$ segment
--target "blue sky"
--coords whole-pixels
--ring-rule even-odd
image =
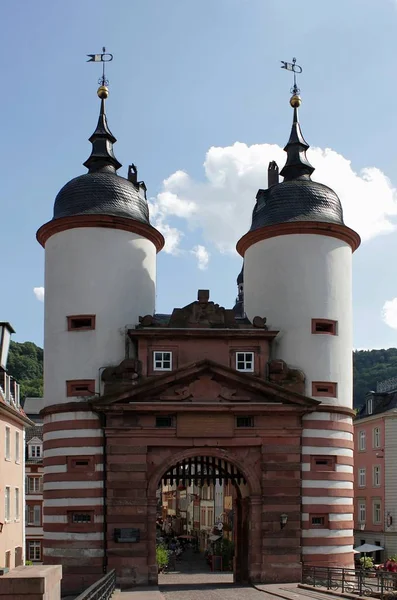
[[[101,0],[80,2],[5,0],[0,5],[2,32],[1,72],[3,88],[1,98],[0,194],[3,260],[2,271],[1,318],[13,323],[18,341],[31,340],[42,345],[43,306],[32,290],[43,285],[44,252],[35,239],[36,229],[52,217],[53,201],[59,189],[73,177],[85,172],[82,164],[90,153],[89,137],[95,126],[99,107],[96,92],[100,66],[86,63],[86,54],[98,52],[104,44],[115,57],[108,70],[111,94],[107,106],[109,124],[118,141],[114,150],[123,166],[119,173],[126,176],[128,164],[134,162],[148,187],[154,221],[169,232],[168,252],[159,254],[157,311],[165,312],[194,300],[198,288],[210,288],[212,300],[230,307],[234,302],[240,259],[231,249],[247,228],[257,187],[266,187],[266,164],[273,157],[283,165],[282,146],[287,142],[292,117],[289,103],[290,74],[280,69],[280,61],[296,57],[305,70],[299,81],[304,101],[300,115],[304,135],[313,148],[310,160],[316,168],[315,177],[334,188],[343,200],[347,224],[356,228],[365,240],[354,258],[354,304],[355,348],[395,347],[397,335],[397,278],[394,271],[397,253],[397,143],[397,82],[393,57],[397,56],[397,2],[393,0],[335,0],[331,2],[280,0]]]

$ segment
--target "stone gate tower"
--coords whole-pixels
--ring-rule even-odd
[[[306,395],[321,401],[321,410],[304,417],[302,457],[303,559],[309,562],[352,566],[353,488],[352,367],[352,254],[360,244],[359,235],[344,224],[341,202],[333,189],[310,179],[314,170],[305,153],[309,147],[302,134],[298,118],[299,96],[294,94],[290,101],[293,111],[293,124],[286,148],[287,160],[280,173],[284,179],[281,183],[273,162],[269,166],[269,187],[258,191],[250,231],[241,238],[236,248],[244,258],[244,310],[250,320],[260,311],[265,314],[271,327],[280,331],[273,345],[272,357],[283,359],[291,366],[302,369],[306,377]],[[319,532],[319,522],[324,525]]]
[[[104,556],[103,543],[103,435],[99,418],[84,402],[85,398],[101,394],[100,379],[102,368],[122,361],[126,355],[126,326],[135,324],[141,314],[154,313],[156,287],[156,254],[165,244],[162,235],[150,225],[145,183],[137,180],[137,171],[134,165],[129,166],[128,178],[121,177],[117,172],[121,165],[113,153],[113,145],[116,141],[108,126],[105,110],[108,89],[102,85],[98,90],[100,113],[96,128],[90,139],[92,146],[91,154],[84,164],[89,172],[70,180],[60,191],[55,200],[53,218],[38,230],[37,239],[45,249],[45,328],[44,337],[45,355],[44,378],[44,532],[43,553],[45,563],[62,563],[64,572],[72,586],[74,577],[78,587],[84,575],[86,583],[97,578],[103,571]],[[84,533],[79,533],[78,525],[81,517],[87,521]]]

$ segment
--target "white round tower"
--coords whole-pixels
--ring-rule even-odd
[[[103,529],[102,428],[97,415],[92,412],[87,402],[88,398],[101,393],[100,380],[103,368],[120,363],[126,356],[126,327],[138,324],[139,315],[154,314],[156,286],[156,254],[165,244],[162,235],[150,225],[145,183],[137,181],[137,171],[133,164],[129,169],[128,178],[119,177],[116,170],[121,166],[113,152],[114,137],[108,127],[105,111],[106,87],[102,85],[97,91],[102,103],[97,127],[90,139],[92,152],[85,164],[89,172],[71,180],[59,192],[55,201],[53,219],[38,229],[37,239],[45,249],[44,422],[44,563],[62,563],[65,568],[65,590],[78,590],[81,583],[81,569],[95,581],[104,568]],[[79,529],[72,525],[80,519]]]
[[[307,144],[302,135],[298,118],[299,96],[295,95],[290,100],[294,113],[291,135],[286,146],[287,160],[281,174],[285,179],[280,184],[272,171],[268,190],[259,190],[250,229],[238,242],[237,249],[244,259],[244,310],[250,320],[257,314],[266,316],[269,327],[280,331],[272,347],[272,358],[279,358],[306,374],[306,394],[322,402],[318,411],[304,417],[302,457],[302,534],[303,558],[313,564],[334,564],[352,566],[353,494],[352,363],[352,254],[360,242],[359,235],[344,224],[340,200],[333,190],[310,179],[313,169],[306,156]],[[325,523],[318,531],[320,521]]]

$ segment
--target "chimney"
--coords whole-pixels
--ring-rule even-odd
[[[271,161],[269,164],[268,169],[268,188],[269,188],[279,183],[279,171],[277,163],[275,161]]]
[[[131,164],[128,168],[128,180],[135,185],[137,184],[137,169],[135,165],[133,164]]]
[[[200,290],[199,288],[198,292],[198,296],[197,299],[200,304],[204,304],[208,303],[210,294],[209,290]]]

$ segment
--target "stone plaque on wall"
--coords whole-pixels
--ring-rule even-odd
[[[177,418],[177,437],[232,437],[234,434],[234,420],[233,415],[225,414],[210,413],[208,414],[179,414]]]

